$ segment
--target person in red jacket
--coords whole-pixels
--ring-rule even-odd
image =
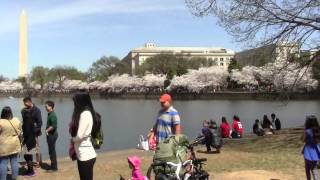
[[[232,135],[231,133],[232,138],[241,138],[243,135],[243,127],[238,116],[235,115],[233,118],[233,128]]]
[[[230,126],[227,121],[225,117],[222,117],[222,122],[220,126],[221,132],[221,136],[222,138],[226,138],[230,137]]]

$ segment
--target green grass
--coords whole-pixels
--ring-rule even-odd
[[[218,155],[208,156],[207,170],[214,173],[229,172],[244,170],[258,170],[277,171],[291,174],[293,172],[299,174],[303,173],[304,164],[301,152],[304,143],[300,140],[303,133],[303,129],[291,129],[289,130],[283,130],[274,135],[259,137],[254,135],[250,135],[241,139],[227,139],[221,154]]]
[[[209,173],[213,180],[216,175],[220,175],[226,173],[238,171],[262,170],[274,172],[292,176],[296,179],[305,179],[303,157],[301,151],[304,143],[300,140],[303,133],[303,129],[290,129],[282,130],[275,135],[271,135],[262,137],[258,137],[254,135],[247,135],[241,139],[226,139],[220,154],[195,153],[199,158],[204,157],[208,159],[204,167]],[[127,150],[103,153],[98,154],[97,161],[94,168],[94,179],[104,179],[108,180],[119,179],[120,174],[127,178],[130,178],[131,174],[127,161],[127,156],[134,155],[141,157],[142,163],[141,167],[144,174],[146,174],[148,168],[152,161],[153,153],[134,149]],[[63,177],[66,179],[78,179],[78,174],[75,162],[71,162],[68,158],[59,160],[59,176],[54,176],[51,174],[41,172],[38,176],[32,179],[44,179],[48,180],[55,179],[59,177]],[[197,146],[195,151],[207,149],[203,146]]]

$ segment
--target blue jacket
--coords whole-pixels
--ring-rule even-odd
[[[303,149],[304,158],[307,160],[312,161],[319,161],[320,159],[320,157],[319,144],[316,144],[314,141],[312,129],[306,129],[305,132],[305,145]]]

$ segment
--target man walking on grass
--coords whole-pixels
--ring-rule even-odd
[[[169,137],[171,135],[176,134],[180,134],[181,132],[180,117],[178,112],[172,105],[172,99],[170,95],[168,94],[163,94],[159,99],[161,107],[157,117],[156,123],[151,131],[156,137],[157,143],[162,141]]]

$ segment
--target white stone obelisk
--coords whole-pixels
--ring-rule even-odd
[[[28,58],[27,39],[27,14],[25,10],[23,8],[20,18],[20,28],[19,47],[19,77],[26,77],[27,75],[27,66]]]

